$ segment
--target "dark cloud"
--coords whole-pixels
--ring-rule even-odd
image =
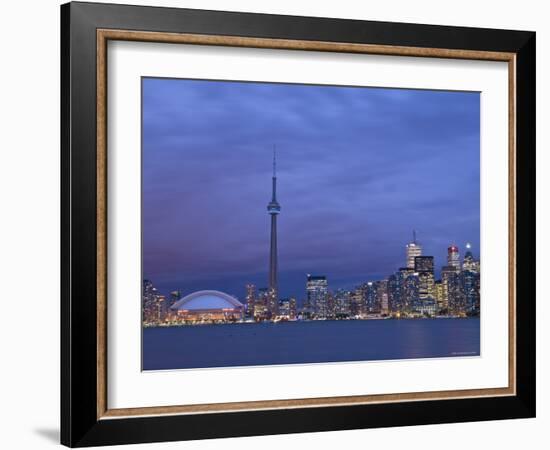
[[[479,94],[454,92],[163,79],[143,79],[143,240],[144,276],[152,279],[163,290],[178,288],[188,291],[213,288],[243,296],[245,282],[266,285],[269,241],[269,217],[265,208],[270,197],[272,145],[278,145],[278,195],[282,208],[279,222],[280,293],[303,297],[305,273],[326,273],[333,288],[387,276],[404,263],[405,245],[415,227],[427,253],[435,256],[438,267],[444,264],[447,245],[453,242],[461,246],[468,241],[479,249]]]

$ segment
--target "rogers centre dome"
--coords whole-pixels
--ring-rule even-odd
[[[244,312],[245,306],[234,297],[220,291],[210,290],[205,290],[192,293],[182,298],[172,305],[170,309],[180,318],[187,321],[211,321],[237,319],[241,319]]]

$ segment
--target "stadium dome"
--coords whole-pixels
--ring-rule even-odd
[[[192,293],[180,299],[171,306],[171,310],[180,317],[186,320],[198,321],[211,320],[217,320],[240,319],[244,311],[244,305],[234,297],[222,292],[213,290],[205,290]]]

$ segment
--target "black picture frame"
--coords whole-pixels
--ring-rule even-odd
[[[535,412],[535,152],[535,32],[380,22],[118,5],[75,2],[61,6],[61,302],[61,443],[71,447],[307,432],[535,417]],[[98,353],[97,314],[97,219],[96,58],[98,29],[132,30],[297,40],[504,52],[516,54],[516,298],[516,395],[510,396],[364,404],[218,413],[147,416],[110,419],[98,418],[97,369]]]

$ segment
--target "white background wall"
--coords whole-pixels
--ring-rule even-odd
[[[56,445],[58,441],[59,403],[59,47],[59,0],[5,1],[2,6],[0,92],[0,292],[0,447],[8,449],[39,449]],[[142,1],[134,0],[130,3],[210,9],[453,25],[532,30],[537,32],[537,157],[538,209],[537,276],[540,281],[550,270],[550,259],[540,257],[550,251],[548,202],[550,179],[546,173],[550,168],[548,123],[550,119],[548,103],[550,71],[550,17],[544,2],[535,0],[487,2],[476,0],[445,2],[434,0],[388,0],[383,2],[271,0],[261,2],[249,0]],[[548,292],[538,285],[538,419],[278,436],[145,445],[136,448],[236,449],[303,448],[410,448],[435,449],[496,448],[501,449],[548,448],[548,436],[545,432],[550,425],[549,353],[546,343],[550,342],[550,327],[544,328],[542,318],[550,314],[547,300]],[[10,321],[12,308],[20,312],[18,321]]]

